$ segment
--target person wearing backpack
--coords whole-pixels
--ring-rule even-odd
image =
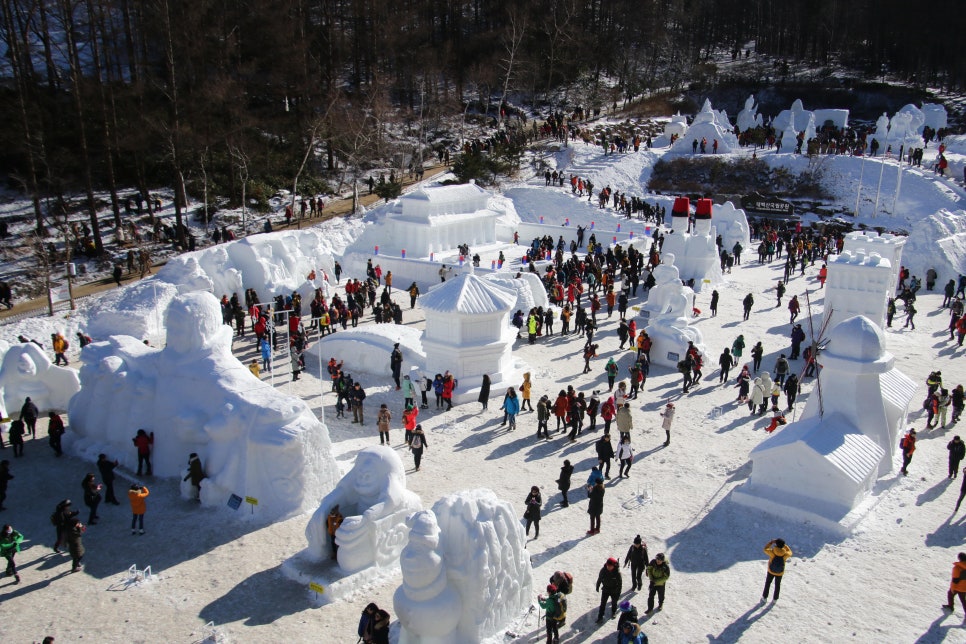
[[[636,622],[626,621],[618,630],[618,644],[648,644],[648,639]]]
[[[782,539],[772,539],[764,548],[764,552],[769,558],[767,570],[766,580],[761,600],[761,604],[767,602],[767,596],[773,580],[775,584],[775,588],[773,596],[773,603],[778,601],[780,593],[781,581],[784,573],[787,560],[792,556],[792,551]]]
[[[427,446],[425,436],[420,423],[415,428],[410,446],[412,452],[414,457],[415,471],[419,471],[420,469],[421,458],[424,450]]]
[[[565,624],[566,616],[566,599],[563,594],[559,592],[557,587],[551,583],[546,587],[547,595],[538,595],[538,603],[541,609],[545,610],[545,619],[547,638],[547,644],[559,644],[559,628]]]

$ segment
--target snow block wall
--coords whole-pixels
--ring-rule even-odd
[[[257,378],[231,354],[231,329],[222,324],[219,301],[210,293],[192,293],[175,297],[166,311],[167,346],[162,350],[144,345],[139,339],[128,336],[111,336],[108,340],[88,345],[82,353],[81,391],[69,402],[71,449],[93,460],[102,452],[134,471],[138,460],[131,440],[139,427],[155,434],[152,460],[155,476],[183,476],[191,451],[199,454],[208,477],[201,485],[201,501],[208,506],[224,506],[230,494],[258,498],[257,518],[271,521],[310,509],[336,483],[338,472],[326,426],[317,420],[303,400],[282,394]]]

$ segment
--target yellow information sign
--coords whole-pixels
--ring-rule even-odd
[[[257,506],[258,504],[258,499],[254,497],[248,496],[245,497],[245,502],[251,504],[249,505]]]
[[[323,586],[315,582],[310,582],[309,587],[310,589],[319,594],[323,594],[325,590]]]

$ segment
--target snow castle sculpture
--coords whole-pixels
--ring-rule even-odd
[[[865,317],[854,316],[838,324],[829,335],[828,349],[821,354],[822,370],[819,375],[819,385],[824,394],[820,399],[817,389],[810,394],[800,419],[768,438],[751,452],[753,467],[749,481],[734,493],[734,501],[786,517],[791,516],[814,522],[839,532],[848,531],[861,516],[855,511],[863,502],[878,477],[888,474],[892,469],[899,436],[905,424],[908,407],[917,385],[894,366],[895,357],[885,351],[885,338],[881,329]]]
[[[828,265],[828,279],[825,289],[824,324],[829,327],[854,315],[863,315],[883,329],[885,324],[887,300],[897,289],[902,251],[907,238],[886,233],[879,235],[872,231],[847,233],[841,254],[830,258]],[[831,323],[827,322],[830,317],[834,317]]]
[[[282,394],[258,379],[231,354],[231,329],[223,324],[219,302],[212,294],[197,292],[174,297],[166,312],[167,343],[163,350],[144,345],[140,339],[120,335],[84,347],[80,375],[82,390],[70,400],[69,413],[74,436],[70,448],[94,458],[101,451],[133,470],[136,464],[130,440],[138,427],[154,431],[153,474],[163,476],[182,476],[188,453],[197,452],[205,464],[206,478],[200,497],[205,505],[222,506],[231,494],[258,498],[257,518],[269,521],[308,510],[324,491],[334,486],[339,469],[332,456],[327,428],[317,420],[303,400]]]
[[[738,148],[738,142],[726,115],[722,112],[716,111],[712,108],[710,100],[706,99],[700,112],[696,114],[691,125],[687,130],[686,134],[677,140],[672,147],[673,152],[692,154],[692,142],[696,140],[700,143],[702,139],[706,139],[706,153],[712,153],[713,141],[718,140],[718,152],[723,153],[734,151]]]
[[[419,512],[407,521],[411,528],[409,540],[401,559],[403,582],[394,597],[394,606],[402,625],[400,644],[472,644],[495,634],[527,610],[531,603],[532,572],[522,527],[509,503],[502,501],[490,490],[478,489],[455,493],[440,499],[430,512]]]
[[[722,247],[730,253],[734,247],[735,243],[739,243],[743,249],[750,249],[750,229],[745,210],[736,208],[730,200],[721,205],[715,204],[712,209],[712,214],[717,232],[722,238]]]
[[[704,280],[709,278],[714,284],[721,281],[720,261],[717,253],[716,230],[712,223],[712,201],[708,199],[698,200],[694,221],[693,231],[688,232],[688,225],[690,202],[687,197],[677,197],[672,207],[672,234],[666,234],[661,253],[671,253],[675,258],[674,263],[679,271],[681,279],[695,281],[696,289],[700,290]]]
[[[394,565],[405,543],[405,520],[408,515],[421,509],[422,505],[418,496],[407,489],[404,465],[395,450],[384,446],[374,446],[360,451],[352,468],[325,497],[311,518],[305,532],[310,556],[319,559],[329,559],[331,548],[327,532],[326,517],[337,504],[345,518],[336,533],[337,561],[344,571],[352,573],[374,565],[383,567]]]
[[[652,270],[656,283],[649,293],[648,300],[642,305],[640,314],[646,321],[647,325],[645,329],[652,340],[651,358],[653,363],[676,369],[678,361],[683,359],[688,347],[688,342],[692,342],[701,354],[705,354],[702,335],[699,330],[690,326],[690,322],[693,317],[693,291],[682,284],[678,270],[674,263],[676,258],[670,253],[662,253],[661,264]]]
[[[67,409],[70,398],[80,390],[80,382],[76,371],[55,365],[39,346],[31,342],[11,345],[4,355],[0,369],[0,391],[2,391],[2,405],[5,410],[19,411],[28,396],[41,412],[52,410],[62,411]]]

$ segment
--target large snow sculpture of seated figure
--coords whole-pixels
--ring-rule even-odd
[[[306,511],[337,481],[338,467],[332,455],[327,431],[302,400],[282,394],[258,379],[231,353],[231,330],[222,324],[220,304],[212,294],[198,292],[174,297],[165,313],[166,348],[154,349],[129,336],[112,336],[106,341],[89,344],[82,353],[81,380],[84,386],[70,401],[69,412],[74,437],[70,449],[93,457],[102,452],[132,468],[136,454],[130,440],[139,427],[154,432],[153,469],[155,476],[182,476],[186,455],[196,452],[205,463],[207,478],[201,494],[202,504],[222,506],[231,494],[258,499],[257,518],[271,520]]]
[[[691,327],[690,322],[693,317],[693,291],[682,284],[678,270],[674,263],[674,254],[666,253],[662,257],[661,264],[653,269],[653,275],[657,284],[650,291],[647,302],[641,307],[641,315],[647,319],[646,331],[652,340],[651,361],[654,363],[674,368],[679,360],[683,360],[689,342],[693,342],[700,354],[705,355],[701,332]]]
[[[337,560],[341,568],[348,572],[356,572],[373,565],[386,566],[395,562],[405,542],[405,520],[408,515],[421,509],[421,501],[416,494],[406,489],[405,467],[394,449],[383,446],[374,446],[360,452],[352,468],[322,501],[306,528],[309,552],[313,558],[329,559],[330,545],[326,529],[326,519],[331,509],[338,504],[345,518],[336,532]]]
[[[28,396],[41,412],[49,410],[66,410],[71,397],[80,390],[80,383],[77,372],[71,369],[54,365],[41,348],[32,342],[27,342],[10,346],[3,357],[2,366],[0,366],[0,387],[3,393],[3,402],[5,409],[14,412],[20,409]]]

